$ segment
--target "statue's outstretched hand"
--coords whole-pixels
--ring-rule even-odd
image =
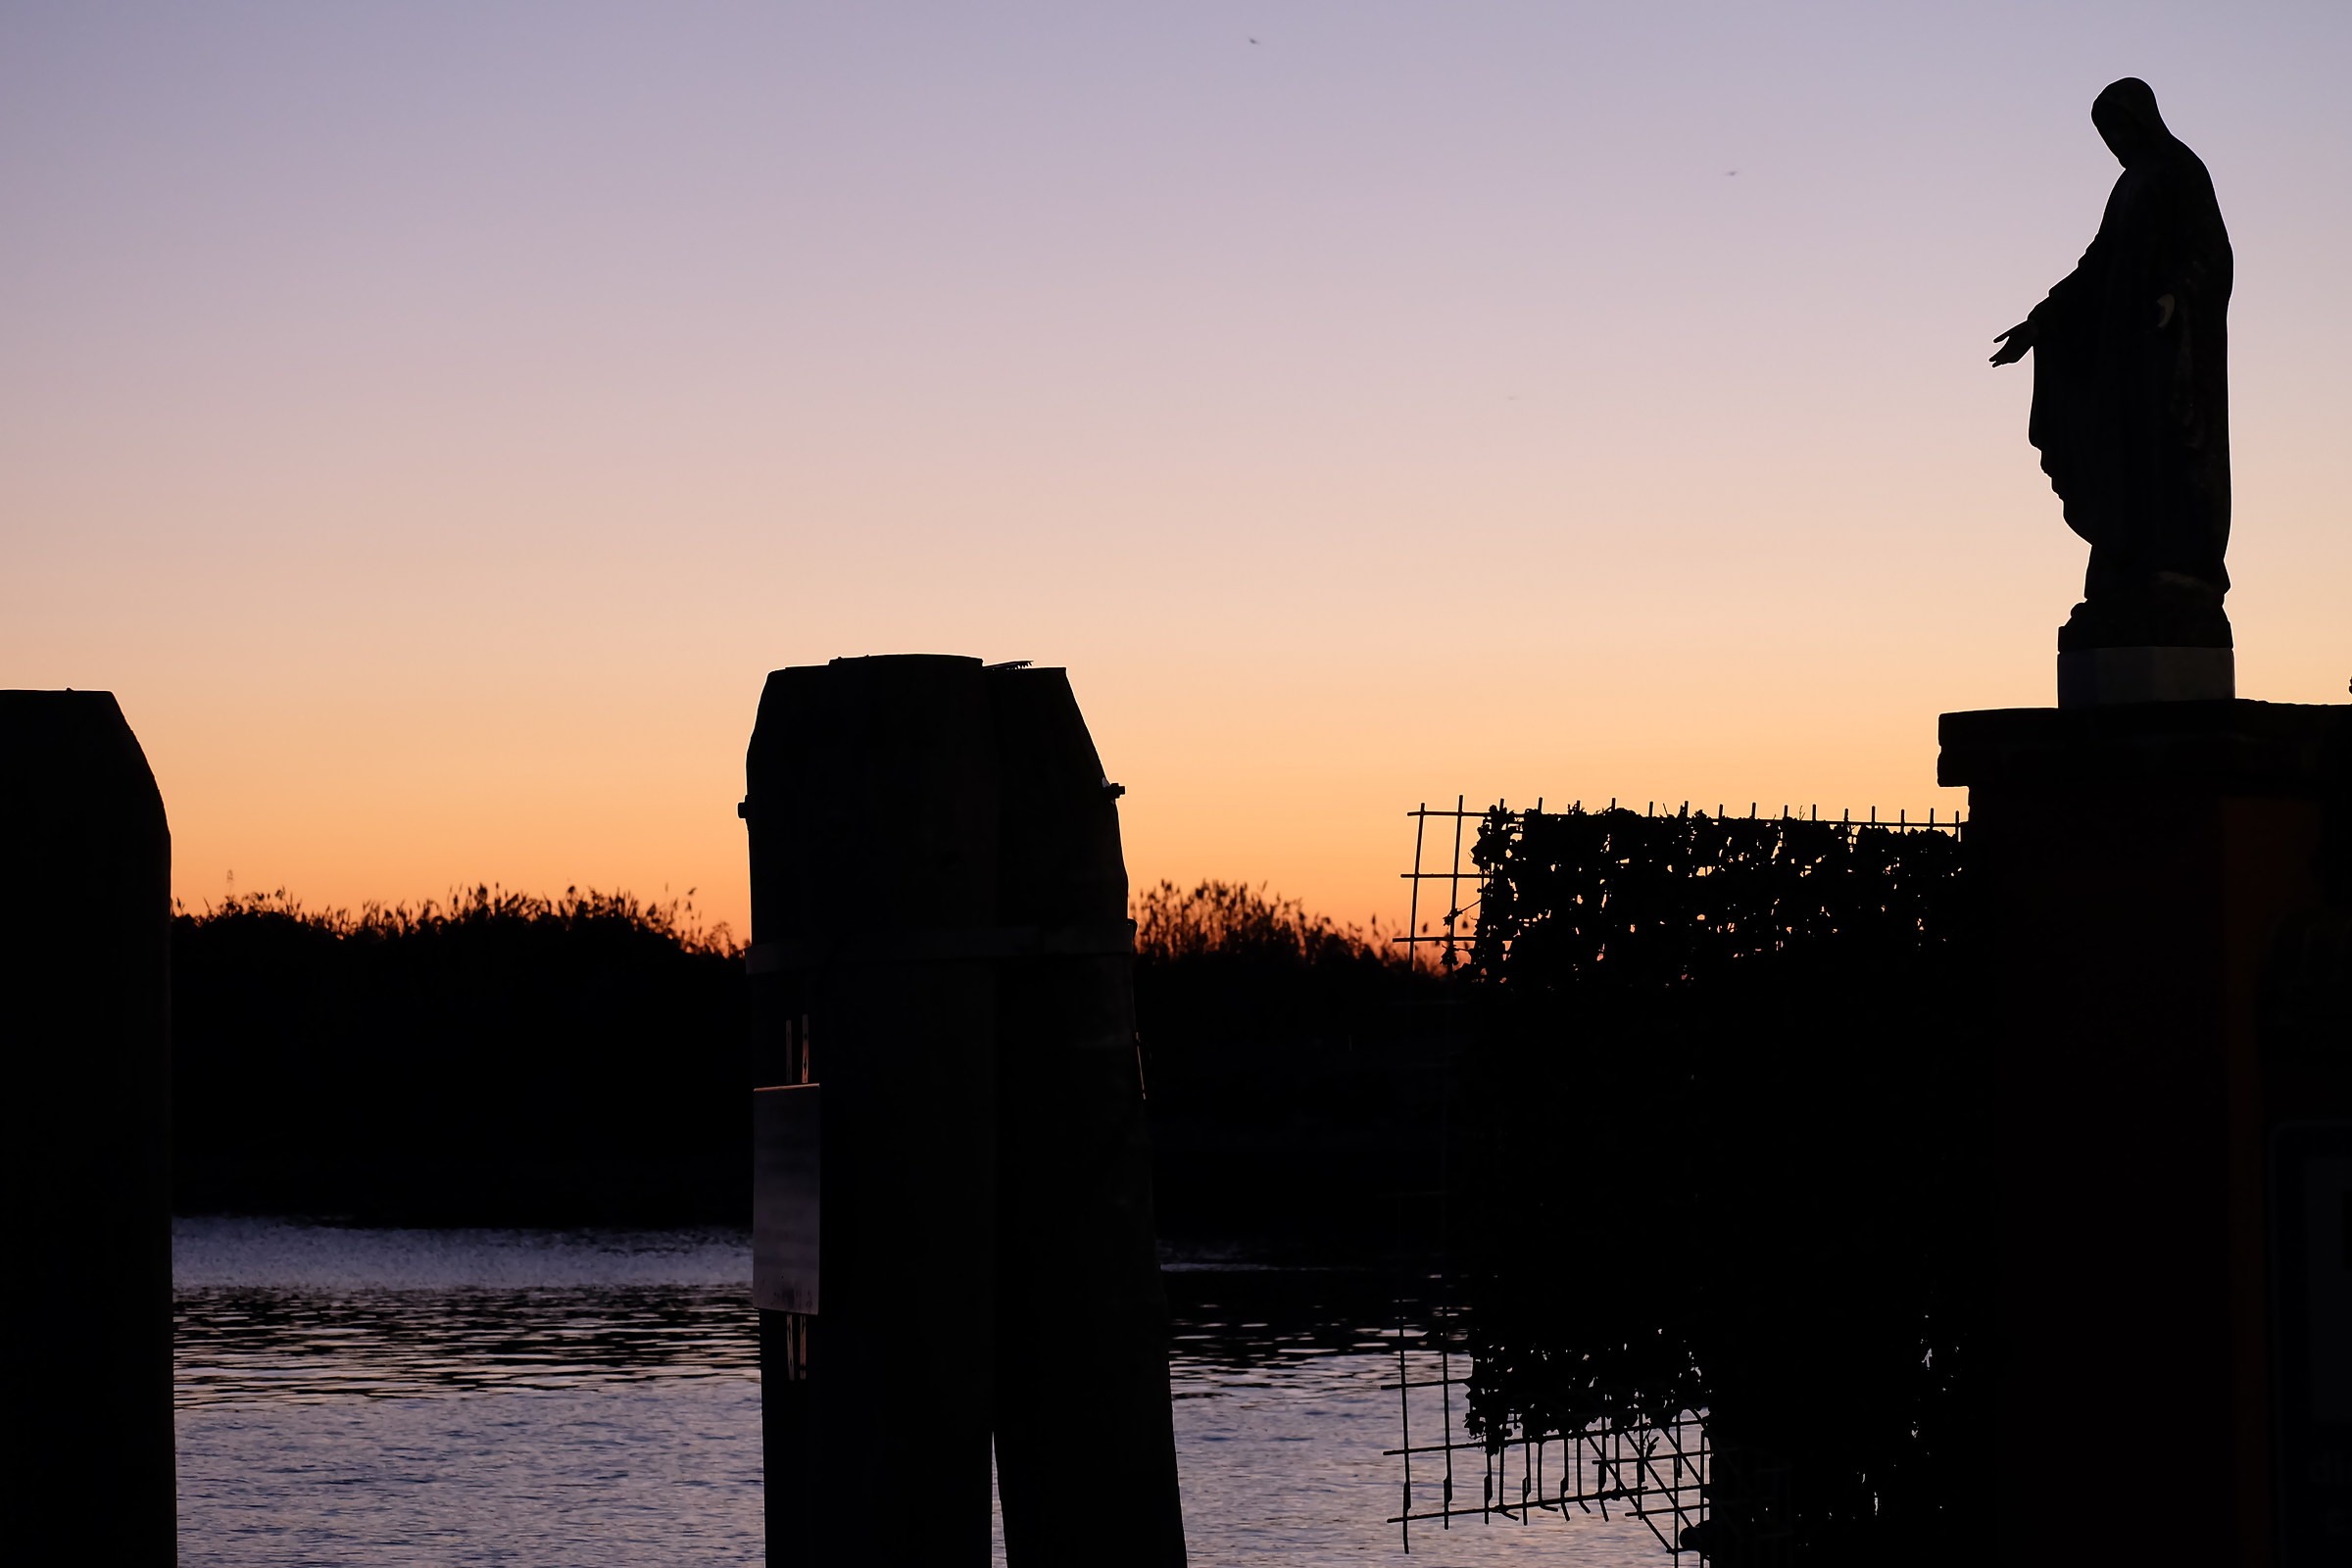
[[[1996,336],[1995,342],[2002,345],[1990,358],[1989,363],[1996,367],[2018,362],[2034,345],[2034,323],[2029,319]]]

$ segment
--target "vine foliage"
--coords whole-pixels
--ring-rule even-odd
[[[1719,1460],[1703,1546],[1717,1562],[1960,1562],[1981,1554],[1984,1494],[1973,1472],[1985,1455],[1984,1164],[1966,848],[1956,835],[1797,819],[1494,811],[1475,851],[1484,886],[1469,976],[1482,1023],[1464,1083],[1473,1121],[1465,1268],[1473,1336],[1472,1429],[1489,1441],[1703,1411]]]

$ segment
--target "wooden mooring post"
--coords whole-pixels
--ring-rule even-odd
[[[795,1566],[986,1563],[992,1445],[1009,1560],[1019,1568],[1114,1561],[1172,1568],[1185,1562],[1131,991],[1132,938],[1114,801],[1063,673],[941,656],[891,656],[787,669],[769,676],[748,760],[754,935],[755,1303],[760,1308],[769,1562]]]
[[[169,1566],[177,1555],[172,1399],[169,1137],[170,842],[163,804],[142,751],[109,692],[0,691],[0,990],[8,1081],[0,1096],[0,1158],[9,1209],[0,1295],[0,1554],[13,1562]]]

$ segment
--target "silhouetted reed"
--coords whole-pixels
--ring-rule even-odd
[[[687,900],[655,903],[573,888],[554,899],[478,886],[437,902],[313,910],[281,893],[232,898],[173,920],[177,1199],[182,1209],[343,1214],[387,1222],[514,1223],[741,1221],[747,1210],[745,1004],[739,951],[724,928],[701,924]]]
[[[1438,1156],[1441,1060],[1430,1004],[1446,994],[1440,976],[1408,961],[1379,927],[1343,926],[1250,883],[1207,881],[1186,890],[1164,882],[1137,897],[1137,1009],[1147,1067],[1162,1233],[1184,1245],[1239,1244],[1268,1256],[1361,1262],[1396,1243],[1396,1216],[1387,1194],[1434,1180],[1424,1167]]]
[[[1376,962],[1401,966],[1404,951],[1383,940],[1376,916],[1369,931],[1307,912],[1298,901],[1267,896],[1262,886],[1208,880],[1185,891],[1165,880],[1133,900],[1139,960],[1156,963],[1207,958],[1290,965]]]
[[[739,956],[742,951],[725,922],[706,925],[696,916],[691,894],[664,903],[642,901],[629,894],[568,888],[559,897],[519,893],[490,883],[453,891],[445,902],[427,899],[415,905],[367,902],[356,914],[344,906],[312,910],[283,891],[227,896],[194,913],[175,900],[175,918],[192,926],[238,920],[280,922],[345,940],[383,941],[508,922],[529,927],[569,932],[600,926],[652,937],[688,953]]]

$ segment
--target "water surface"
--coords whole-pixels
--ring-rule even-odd
[[[181,1557],[185,1565],[488,1565],[544,1568],[761,1563],[757,1345],[748,1293],[749,1244],[741,1234],[369,1231],[258,1220],[190,1220],[175,1227]],[[1192,1560],[1199,1565],[1486,1564],[1665,1564],[1672,1560],[1637,1521],[1417,1526],[1409,1558],[1393,1524],[1402,1472],[1382,1450],[1397,1446],[1396,1363],[1384,1283],[1350,1275],[1179,1267],[1169,1272],[1176,1432]],[[1416,1442],[1428,1442],[1440,1419],[1434,1402],[1415,1407]]]

